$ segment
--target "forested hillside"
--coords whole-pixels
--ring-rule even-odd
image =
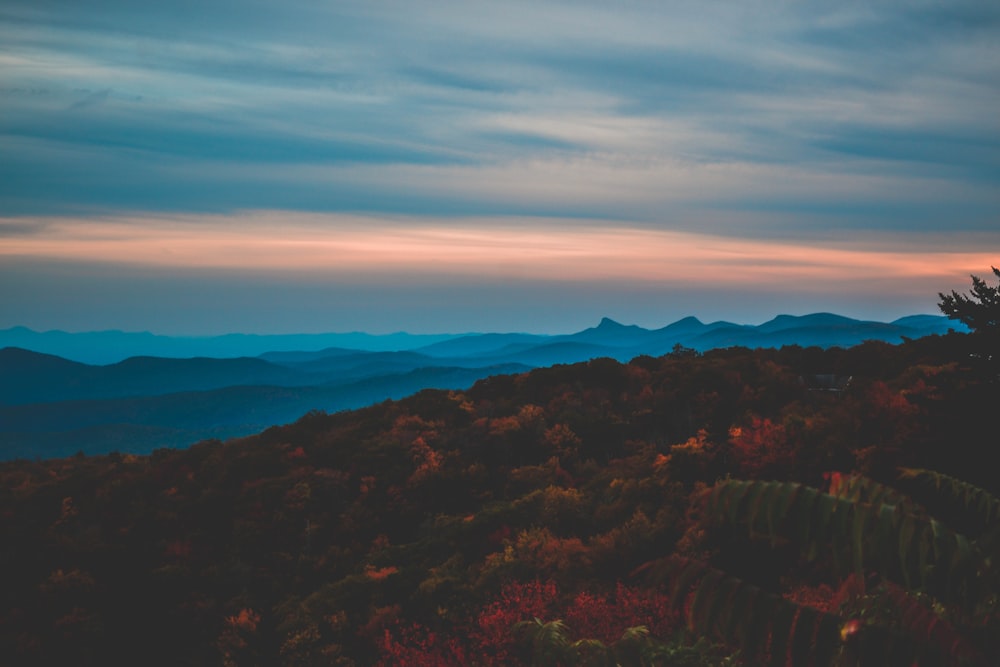
[[[256,436],[140,455],[115,455],[0,464],[0,657],[9,665],[373,665],[666,664],[694,665],[815,663],[986,664],[1000,652],[996,571],[996,471],[992,464],[1000,384],[970,356],[969,335],[949,333],[894,345],[878,342],[843,348],[720,349],[702,353],[680,347],[663,357],[639,357],[626,364],[607,359],[488,378],[466,391],[424,391],[409,398],[333,415],[316,412]],[[737,487],[737,479],[796,483]],[[960,491],[960,502],[941,498],[942,488]]]
[[[489,376],[606,357],[624,362],[640,356],[662,356],[678,345],[702,352],[719,347],[850,346],[868,340],[894,342],[966,328],[943,316],[913,316],[887,323],[856,320],[827,313],[799,316],[781,315],[758,326],[716,322],[705,325],[692,316],[656,330],[623,325],[606,318],[597,326],[568,335],[486,334],[435,336],[336,334],[309,336],[229,336],[189,339],[109,332],[88,334],[36,333],[21,329],[0,331],[0,460],[64,457],[80,452],[99,456],[114,451],[147,454],[160,447],[185,447],[201,439],[227,439],[255,434],[272,425],[288,423],[313,410],[335,412],[408,396],[423,389],[464,389]],[[174,353],[213,348],[225,358],[130,357],[108,365],[88,365],[43,352],[66,349],[81,359],[102,351],[119,355],[139,344]],[[308,346],[267,351],[255,358],[231,358],[234,351],[260,348],[269,343]],[[309,348],[323,340],[352,341],[375,349]],[[5,341],[24,344],[29,348],[3,347]]]

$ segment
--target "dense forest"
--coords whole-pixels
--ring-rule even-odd
[[[989,664],[1000,652],[1000,614],[996,567],[1000,484],[993,466],[1000,384],[970,335],[953,333],[892,344],[871,341],[851,348],[720,349],[701,353],[679,346],[669,354],[622,363],[604,358],[484,379],[466,391],[424,391],[407,398],[340,414],[309,413],[294,423],[228,442],[204,441],[186,449],[0,464],[0,660],[8,665],[522,665]]]

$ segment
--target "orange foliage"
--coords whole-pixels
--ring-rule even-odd
[[[587,557],[587,550],[580,538],[575,537],[567,538],[557,538],[546,528],[534,528],[519,532],[514,547],[518,560],[532,564],[534,568],[541,572],[553,573],[558,572],[564,573],[575,565],[583,564]]]
[[[896,417],[903,417],[915,414],[919,409],[907,399],[906,392],[892,390],[884,381],[877,381],[872,383],[868,393],[868,400],[877,412]],[[925,389],[921,385],[920,389]]]
[[[508,416],[489,420],[489,424],[490,434],[496,436],[502,435],[520,430],[521,424],[516,416]]]
[[[813,587],[802,585],[796,587],[784,594],[785,599],[789,600],[801,606],[810,607],[819,611],[836,613],[837,609],[831,605],[835,602],[835,592],[829,585],[821,584],[818,586]]]
[[[767,476],[775,476],[789,467],[795,461],[795,447],[784,424],[774,422],[770,419],[753,416],[749,425],[741,427],[733,427],[730,431],[730,442],[734,456],[739,467],[741,476],[749,478],[759,478]]]
[[[251,608],[242,608],[236,615],[232,616],[226,617],[225,622],[231,628],[246,632],[255,632],[260,621],[260,615]]]
[[[376,568],[375,566],[368,564],[365,569],[365,576],[369,579],[375,581],[381,581],[398,572],[398,568],[394,566],[388,566],[381,568]]]
[[[410,446],[411,455],[416,467],[409,479],[409,483],[414,484],[418,483],[426,478],[433,473],[440,470],[442,461],[442,454],[429,446],[423,436],[417,436],[413,441]]]
[[[359,487],[359,491],[362,496],[367,495],[370,491],[374,490],[375,486],[376,478],[373,476],[363,476],[360,481]]]
[[[581,439],[564,423],[559,423],[546,430],[544,434],[545,443],[558,452],[565,450],[572,450],[578,447],[581,443]]]
[[[57,523],[61,524],[66,522],[78,515],[78,511],[76,508],[72,497],[64,497],[61,502],[60,517]]]

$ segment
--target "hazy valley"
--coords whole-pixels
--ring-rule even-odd
[[[79,451],[96,454],[114,451],[146,453],[158,447],[182,447],[204,439],[245,436],[273,425],[291,422],[310,411],[336,412],[403,397],[425,388],[464,389],[489,376],[605,357],[624,362],[643,355],[658,357],[680,346],[698,351],[736,346],[752,348],[852,346],[868,339],[896,343],[904,339],[944,333],[961,325],[940,316],[914,316],[887,323],[861,321],[830,314],[781,316],[757,326],[717,322],[706,324],[690,317],[656,330],[624,325],[605,318],[598,326],[568,335],[499,334],[421,335],[324,334],[295,336],[224,336],[209,338],[178,338],[117,332],[84,333],[36,332],[21,328],[0,331],[0,458],[68,456]]]

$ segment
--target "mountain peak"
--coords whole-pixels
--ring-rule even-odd
[[[614,320],[607,317],[603,317],[600,322],[597,328],[603,330],[619,329],[626,328],[626,326]]]
[[[825,312],[802,315],[780,314],[769,321],[759,325],[758,329],[767,332],[771,332],[795,327],[812,326],[829,327],[860,324],[860,321],[840,315]]]
[[[706,325],[696,317],[692,316],[688,316],[659,329],[658,331],[662,333],[678,333],[682,332],[687,333],[703,330]]]

